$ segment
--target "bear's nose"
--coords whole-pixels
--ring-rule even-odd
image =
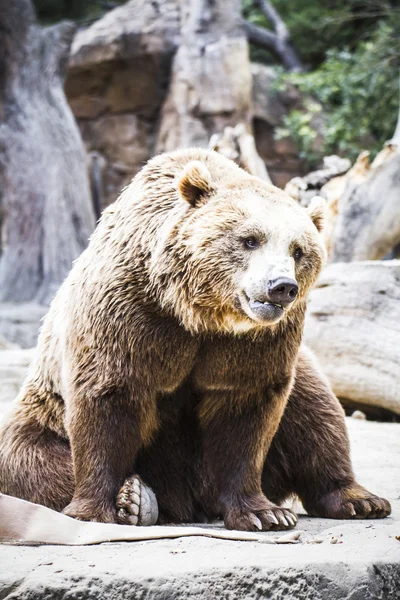
[[[298,293],[298,287],[297,283],[294,279],[286,278],[279,278],[269,282],[268,287],[268,295],[271,302],[279,304],[286,306],[294,301]]]

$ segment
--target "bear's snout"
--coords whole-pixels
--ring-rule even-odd
[[[297,282],[293,279],[285,277],[280,277],[280,278],[268,281],[268,297],[270,301],[274,303],[279,304],[285,307],[292,303],[296,299],[298,292],[298,286]]]

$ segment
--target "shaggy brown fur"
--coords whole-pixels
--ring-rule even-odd
[[[84,520],[117,521],[115,500],[124,479],[136,471],[156,490],[163,520],[189,521],[196,517],[222,515],[229,529],[288,528],[295,524],[294,514],[276,505],[290,493],[298,493],[310,513],[327,516],[385,516],[390,510],[388,503],[369,494],[353,481],[342,411],[323,379],[305,357],[299,358],[306,299],[324,261],[324,251],[319,234],[324,210],[318,201],[306,212],[281,191],[252,177],[218,154],[203,150],[187,150],[156,157],[143,169],[114,205],[107,209],[86,250],[74,266],[52,304],[40,335],[37,358],[0,439],[0,491],[38,502]],[[270,302],[270,286],[284,278],[299,285],[296,299]]]
[[[377,518],[386,516],[391,512],[389,503],[364,489],[355,482],[349,456],[349,446],[342,408],[308,350],[302,347],[297,360],[295,382],[277,432],[273,440],[263,467],[262,480],[262,491],[277,506],[291,496],[298,495],[309,513],[314,516],[334,518]],[[194,407],[199,405],[200,399],[188,385],[166,400],[160,411],[161,427],[152,445],[140,453],[138,461],[138,471],[157,494],[161,523],[204,521],[215,518],[220,512],[208,474],[205,469],[202,452],[202,435]],[[271,524],[271,529],[278,529],[282,527]]]

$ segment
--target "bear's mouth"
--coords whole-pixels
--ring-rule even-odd
[[[255,298],[249,298],[246,293],[244,294],[247,307],[246,314],[251,318],[259,322],[268,323],[278,322],[284,313],[284,307],[280,304],[271,302],[268,300],[262,301]]]

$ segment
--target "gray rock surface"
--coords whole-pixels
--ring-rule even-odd
[[[400,542],[396,538],[400,533],[400,425],[347,419],[355,468],[360,481],[371,489],[391,499],[394,515],[382,521],[337,521],[300,516],[301,543],[294,545],[265,545],[261,543],[228,541],[199,537],[129,543],[104,544],[90,547],[59,547],[55,546],[27,547],[0,546],[0,599],[5,600],[73,599],[86,600],[180,599],[187,598],[210,599],[262,598],[308,600],[395,600],[400,598]]]
[[[137,0],[130,1],[108,12],[100,19],[96,21],[89,27],[78,31],[72,44],[69,69],[84,69],[88,71],[100,63],[146,55],[173,52],[178,44],[180,35],[179,24],[179,3],[175,0],[159,0],[155,2],[143,3]]]

